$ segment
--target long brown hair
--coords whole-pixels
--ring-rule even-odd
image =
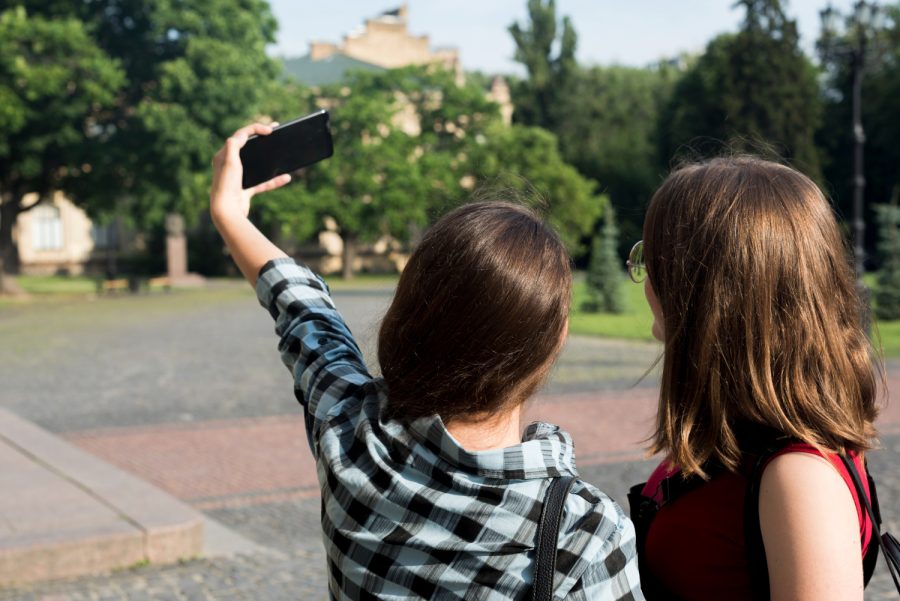
[[[409,420],[438,413],[445,422],[458,418],[476,421],[527,399],[546,377],[560,349],[565,332],[571,297],[571,262],[558,235],[528,207],[508,202],[475,202],[448,213],[429,230],[412,255],[403,272],[392,303],[383,320],[378,339],[378,357],[388,391],[388,410],[394,417]]]
[[[740,420],[761,424],[826,451],[865,451],[873,441],[877,386],[873,355],[862,322],[861,304],[847,250],[828,201],[809,178],[786,166],[750,157],[733,157],[685,166],[672,173],[652,198],[643,227],[648,278],[663,310],[665,346],[658,417],[651,450],[666,452],[685,474],[705,475],[703,465],[713,459],[730,469],[736,470],[743,457],[735,426]]]

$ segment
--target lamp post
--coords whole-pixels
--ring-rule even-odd
[[[822,24],[822,31],[818,45],[819,51],[824,60],[842,58],[849,59],[852,76],[852,135],[854,143],[853,209],[854,250],[857,275],[862,290],[862,277],[864,270],[865,248],[864,244],[865,226],[863,201],[865,185],[863,162],[863,155],[865,136],[861,115],[862,85],[867,56],[871,49],[870,38],[874,37],[875,32],[883,15],[881,8],[873,2],[859,0],[854,6],[852,13],[848,16],[841,15],[830,5],[820,12]]]

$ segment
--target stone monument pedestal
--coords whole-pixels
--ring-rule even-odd
[[[172,213],[167,215],[165,224],[167,233],[166,244],[167,268],[167,275],[171,286],[202,286],[205,282],[205,278],[199,274],[188,272],[187,241],[184,230],[184,218],[178,214]]]

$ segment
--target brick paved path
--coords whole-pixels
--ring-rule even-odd
[[[0,592],[0,600],[37,599],[48,601],[131,599],[317,599],[326,597],[323,556],[318,525],[319,500],[314,471],[287,372],[278,362],[271,322],[245,289],[227,287],[193,294],[104,300],[41,311],[41,306],[0,313],[0,382],[0,404],[54,431],[108,461],[141,476],[278,554],[274,555],[197,560],[170,568],[144,567],[107,576]],[[654,462],[643,458],[641,442],[650,430],[655,404],[655,375],[637,382],[659,353],[658,345],[572,338],[546,391],[529,409],[529,416],[559,423],[574,435],[581,474],[622,503],[628,486],[646,477]],[[900,479],[896,467],[900,452],[900,403],[887,409],[880,423],[885,450],[871,455],[890,529],[900,532]],[[389,290],[337,292],[336,299],[369,358],[373,357],[376,324],[389,299]],[[890,584],[883,573],[867,593],[867,599],[889,598]],[[900,368],[889,369],[889,388],[900,392]]]

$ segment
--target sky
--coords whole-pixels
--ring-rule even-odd
[[[731,8],[734,0],[557,0],[557,14],[571,17],[578,36],[577,60],[584,65],[619,65],[642,66],[686,52],[699,52],[716,34],[737,30],[744,11]],[[522,67],[513,60],[514,46],[507,28],[513,22],[525,23],[527,0],[409,0],[409,30],[414,35],[430,35],[432,46],[451,46],[459,49],[463,69],[491,73],[524,74]],[[306,55],[311,40],[339,42],[343,36],[362,24],[365,19],[401,5],[401,0],[334,0],[330,2],[303,0],[269,0],[272,10],[279,23],[278,41],[269,50],[273,56],[292,57]],[[787,13],[797,20],[804,49],[812,54],[819,29],[819,12],[828,4],[828,0],[787,0]],[[835,8],[847,13],[855,0],[831,0]]]

